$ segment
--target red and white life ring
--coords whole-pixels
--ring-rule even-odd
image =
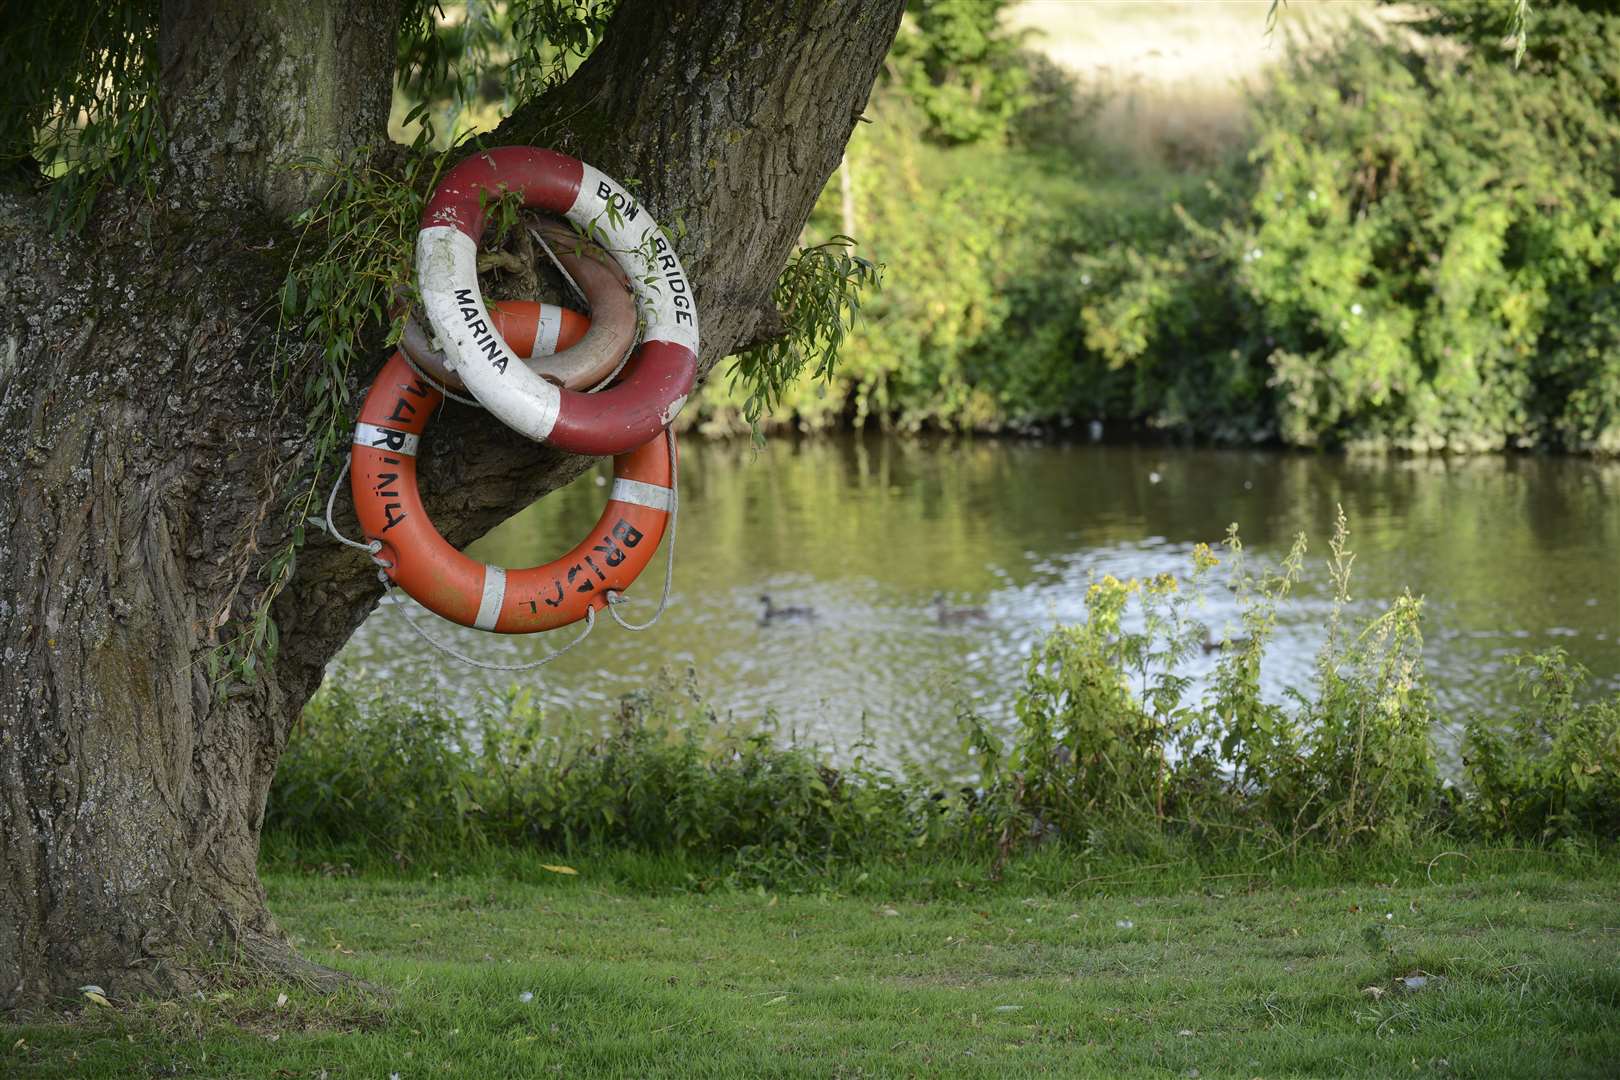
[[[416,253],[417,281],[424,308],[451,367],[473,395],[497,418],[526,436],[581,454],[619,454],[648,443],[676,417],[693,385],[699,341],[698,316],[690,282],[669,241],[644,208],[619,185],[589,165],[561,153],[529,147],[503,147],[467,157],[444,176],[423,212]],[[508,191],[517,193],[524,206],[562,215],[615,257],[635,292],[645,324],[643,339],[617,385],[591,395],[558,388],[528,369],[494,330],[476,279],[477,248],[485,223],[485,201]]]
[[[497,301],[489,307],[493,328],[525,365],[541,378],[572,390],[592,390],[619,370],[637,336],[636,303],[622,272],[596,245],[585,244],[565,225],[542,225],[539,233],[555,251],[557,260],[583,293],[591,312],[589,319],[572,309],[529,301]],[[417,369],[452,391],[465,391],[465,387],[415,317],[407,315],[400,346]],[[519,319],[506,318],[509,312],[521,312]]]
[[[416,457],[420,439],[443,396],[409,366],[402,353],[396,351],[373,382],[362,407],[351,447],[351,492],[365,537],[381,544],[375,555],[391,580],[421,604],[452,622],[500,633],[532,633],[567,625],[608,604],[608,592],[623,593],[648,564],[660,543],[674,505],[677,458],[673,433],[658,432],[640,447],[614,459],[614,479],[604,511],[588,535],[567,554],[543,566],[509,570],[480,562],[459,552],[438,534],[422,504],[417,485]]]

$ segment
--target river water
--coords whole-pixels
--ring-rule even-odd
[[[951,770],[960,759],[959,706],[1007,724],[1029,650],[1055,623],[1083,619],[1086,587],[1096,575],[1186,574],[1195,542],[1217,544],[1234,521],[1251,557],[1276,562],[1301,531],[1311,545],[1302,584],[1281,609],[1263,675],[1268,695],[1308,685],[1331,593],[1324,559],[1338,504],[1350,520],[1355,616],[1372,617],[1405,587],[1423,596],[1428,677],[1450,722],[1502,706],[1509,654],[1559,645],[1592,670],[1596,690],[1620,691],[1620,464],[1565,458],[1356,458],[1276,452],[848,436],[799,442],[778,438],[760,453],[745,444],[685,440],[678,556],[670,609],[652,631],[632,635],[604,620],[589,641],[539,672],[516,675],[467,668],[432,651],[390,606],[371,615],[336,661],[347,668],[409,683],[432,679],[453,702],[520,682],[551,707],[559,728],[600,726],[620,695],[656,680],[661,669],[694,669],[708,700],[746,725],[774,717],[785,735],[845,752],[865,728],[884,758]],[[514,516],[469,550],[486,561],[521,567],[551,560],[582,538],[599,514],[609,470],[603,467]],[[537,638],[488,636],[439,621],[412,606],[418,621],[462,650],[495,662],[520,663],[565,643],[574,628]],[[1237,631],[1237,608],[1218,571],[1200,613],[1218,638]],[[649,612],[663,579],[661,556],[633,589],[632,620]],[[941,591],[953,606],[983,607],[987,619],[941,625],[931,599]],[[777,605],[811,608],[814,619],[761,621],[763,593]],[[1200,657],[1187,673],[1203,677],[1214,661]]]

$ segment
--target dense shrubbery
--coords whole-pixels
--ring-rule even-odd
[[[1353,29],[1337,40],[1297,49],[1253,102],[1254,145],[1246,158],[1195,176],[1126,175],[1076,148],[1071,133],[1088,108],[1071,86],[1045,72],[1019,89],[1030,123],[1001,122],[973,146],[939,146],[938,103],[922,91],[953,85],[917,77],[901,49],[896,84],[879,92],[870,111],[880,121],[851,144],[857,235],[887,270],[884,293],[870,302],[831,389],[804,388],[785,404],[813,426],[833,418],[985,429],[1094,416],[1138,420],[1218,438],[1467,451],[1539,446],[1620,453],[1620,55],[1620,18],[1556,6],[1538,10],[1531,49],[1517,70],[1477,18],[1434,19],[1413,37]],[[812,231],[839,232],[836,184],[812,223]],[[709,395],[710,413],[726,414],[724,392]]]
[[[1115,361],[1160,360],[1167,394],[1184,379],[1206,391],[1172,418],[1207,428],[1214,417],[1249,415],[1260,431],[1272,421],[1289,444],[1365,441],[1410,448],[1474,450],[1536,445],[1620,451],[1620,320],[1613,314],[1620,277],[1620,20],[1554,9],[1536,27],[1538,47],[1518,71],[1488,48],[1458,56],[1432,39],[1403,49],[1358,30],[1321,57],[1296,57],[1256,101],[1257,143],[1247,167],[1231,173],[1227,208],[1207,227],[1188,222],[1185,237],[1155,264],[1127,267],[1086,311],[1088,345]],[[1138,338],[1124,345],[1108,339],[1109,330],[1144,313]],[[1231,315],[1210,325],[1201,314],[1224,309]]]
[[[895,79],[926,116],[928,134],[948,143],[967,143],[1004,136],[1015,119],[1034,102],[1029,93],[1030,72],[1017,54],[1017,41],[1001,27],[1004,3],[998,0],[970,4],[926,1],[910,4],[910,16],[898,32],[889,60]]]
[[[1119,181],[1093,185],[1077,177],[1072,165],[1048,152],[997,144],[942,148],[923,137],[926,118],[907,98],[888,94],[869,108],[879,122],[859,132],[848,153],[857,213],[849,225],[866,256],[884,265],[883,287],[865,298],[829,386],[807,378],[785,394],[778,415],[814,429],[845,421],[912,431],[924,426],[991,431],[1103,412],[1102,393],[1115,379],[1096,365],[1082,363],[1078,320],[1082,294],[1079,252],[1136,236],[1166,233],[1173,223],[1168,208],[1144,203],[1139,192]],[[706,420],[722,428],[735,426],[743,391],[716,378],[698,402]],[[813,236],[844,231],[837,185],[823,199],[808,228]]]
[[[867,111],[872,125],[859,125],[846,154],[846,169],[833,179],[805,230],[810,237],[853,234],[863,255],[885,265],[884,288],[867,295],[829,386],[808,377],[784,394],[777,416],[815,429],[846,420],[913,430],[924,425],[988,430],[1075,412],[1078,399],[1072,310],[1055,291],[1072,270],[1069,244],[1104,233],[1121,200],[1096,197],[1076,175],[1069,153],[1075,120],[1085,112],[1071,83],[1041,58],[1017,51],[1013,37],[997,28],[999,5],[923,4],[908,18]],[[697,403],[709,430],[739,430],[746,389],[715,378]]]
[[[1030,657],[1010,742],[971,715],[964,718],[978,772],[961,791],[946,791],[873,765],[862,755],[836,767],[811,749],[779,745],[770,731],[746,733],[724,724],[688,686],[670,685],[625,699],[606,736],[563,741],[544,735],[544,719],[521,692],[486,702],[470,716],[343,678],[319,692],[285,753],[269,805],[266,830],[303,843],[357,843],[377,852],[413,857],[499,844],[552,852],[602,847],[684,852],[725,861],[739,881],[804,878],[837,864],[923,852],[1000,861],[1024,848],[1053,843],[1095,853],[1129,855],[1180,848],[1269,857],[1361,849],[1403,849],[1430,835],[1587,842],[1620,832],[1620,701],[1578,703],[1581,670],[1555,651],[1524,660],[1521,709],[1498,725],[1476,720],[1466,734],[1461,788],[1441,781],[1432,740],[1438,725],[1423,678],[1419,602],[1406,596],[1364,627],[1343,625],[1350,562],[1341,525],[1329,562],[1339,590],[1313,687],[1285,705],[1261,698],[1259,672],[1275,616],[1301,572],[1303,540],[1278,568],[1252,569],[1235,534],[1219,554],[1201,546],[1186,579],[1100,580],[1090,588],[1086,621],[1054,631]],[[1210,687],[1198,697],[1180,671],[1185,658],[1208,646],[1208,628],[1195,618],[1199,592],[1221,564],[1243,605],[1243,637],[1227,640]]]

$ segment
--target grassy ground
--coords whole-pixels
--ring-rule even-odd
[[[1612,1076],[1620,1057],[1620,864],[1474,852],[1378,873],[1355,885],[1289,884],[1241,876],[1196,878],[1184,868],[1100,876],[1074,864],[1034,864],[1000,885],[954,880],[949,868],[929,881],[862,882],[856,894],[798,895],[635,888],[636,866],[580,864],[578,876],[552,873],[530,860],[444,877],[274,872],[267,877],[273,907],[309,956],[393,989],[392,996],[318,996],[293,987],[237,987],[176,1004],[118,1002],[2,1033],[0,1074],[43,1077],[166,1076],[232,1077],[825,1076]],[[1414,992],[1399,981],[1415,974],[1429,982]]]

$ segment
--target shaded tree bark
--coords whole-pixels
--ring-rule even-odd
[[[309,452],[298,403],[271,393],[273,303],[293,243],[285,218],[312,195],[283,165],[303,153],[334,155],[382,142],[393,52],[394,2],[174,0],[164,6],[164,108],[174,139],[157,201],[109,193],[83,237],[55,238],[44,229],[44,193],[0,190],[0,421],[0,781],[0,1009],[37,1001],[93,981],[115,994],[182,989],[226,949],[280,969],[298,966],[266,908],[255,870],[266,793],[291,726],[329,661],[381,594],[369,563],[325,539],[311,540],[275,610],[283,644],[273,669],[251,684],[213,685],[203,663],[230,619],[251,607],[265,559],[285,541],[285,499]],[[701,306],[704,373],[769,317],[769,290],[850,133],[899,21],[901,0],[808,0],[773,6],[737,0],[622,0],[600,47],[566,84],[515,112],[489,142],[555,145],[639,186],[640,197],[666,226],[680,215],[689,231],[680,248]],[[458,545],[576,475],[589,463],[524,441],[453,404],[436,425],[421,468],[433,520]]]
[[[392,57],[400,0],[367,0],[349,5],[322,0],[163,0],[158,42],[162,81],[161,107],[170,143],[170,189],[194,189],[212,206],[237,205],[289,215],[307,204],[319,174],[293,167],[302,158],[343,156],[362,146],[384,142],[392,92]]]

